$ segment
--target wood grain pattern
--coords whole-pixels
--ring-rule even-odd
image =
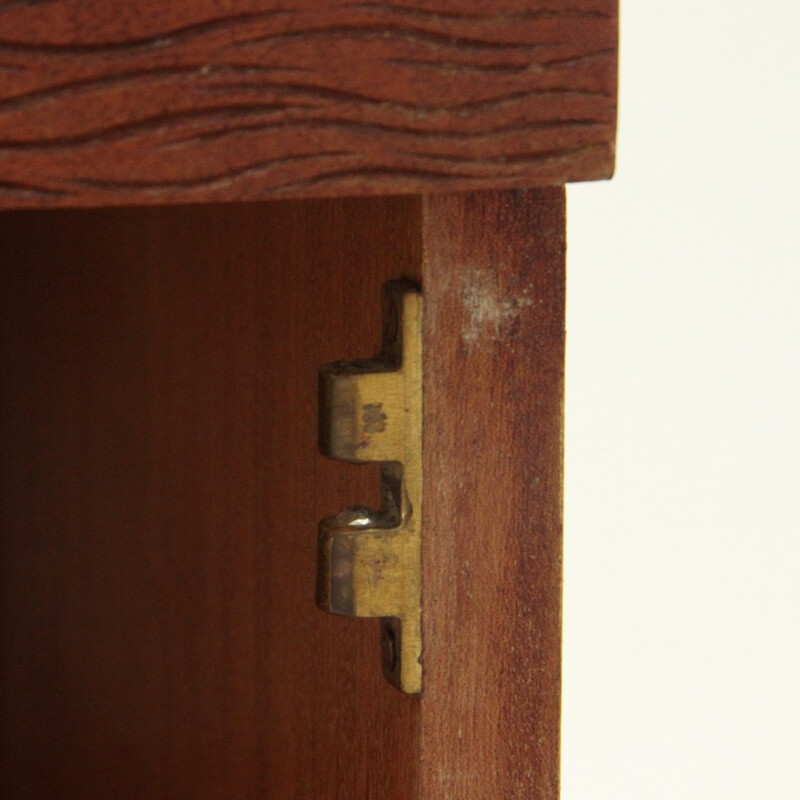
[[[324,362],[377,350],[381,335],[380,292],[384,278],[414,274],[419,262],[419,201],[378,199],[217,207],[59,212],[9,212],[0,216],[0,329],[2,534],[0,543],[0,795],[6,800],[211,799],[410,800],[416,780],[417,702],[391,688],[381,676],[378,620],[349,620],[324,614],[314,604],[317,520],[351,503],[378,503],[378,475],[373,469],[332,462],[318,455],[316,437],[317,369]]]
[[[197,0],[175,3],[135,0],[122,4],[98,0],[0,1],[0,206],[27,206],[152,203],[348,194],[381,194],[538,185],[608,177],[613,168],[616,104],[617,0],[402,0],[398,2],[348,2],[344,0]]]
[[[261,800],[557,800],[559,742],[564,240],[563,189],[520,192],[151,209],[7,213],[0,215],[0,510],[0,796],[10,799],[257,798]],[[380,287],[385,278],[421,278],[425,299],[423,616],[425,687],[421,699],[399,694],[381,678],[377,621],[331,617],[314,608],[317,520],[353,503],[377,505],[378,474],[370,468],[329,461],[316,454],[316,372],[321,363],[375,352],[380,338]]]
[[[424,214],[425,362],[425,529],[423,541],[423,617],[425,693],[421,707],[420,798],[556,800],[559,788],[560,645],[561,625],[562,415],[564,364],[564,189],[550,189],[524,193],[486,193],[426,198]]]

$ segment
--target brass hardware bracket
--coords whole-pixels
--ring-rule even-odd
[[[386,284],[383,347],[378,358],[329,364],[320,369],[320,451],[330,458],[356,463],[381,462],[382,508],[378,511],[356,506],[321,521],[319,528],[317,605],[326,611],[351,617],[381,617],[383,672],[391,684],[404,692],[418,694],[422,688],[421,589],[422,429],[422,297],[411,284],[397,281]]]

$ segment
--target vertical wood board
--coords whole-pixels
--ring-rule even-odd
[[[562,189],[420,198],[322,201],[265,205],[0,214],[0,330],[2,535],[0,539],[0,794],[10,798],[82,797],[210,797],[397,800],[557,798],[559,743],[564,240]],[[327,361],[372,355],[380,338],[380,284],[397,276],[422,280],[425,302],[423,605],[425,686],[421,699],[404,697],[380,676],[377,623],[325,616],[313,606],[316,521],[352,503],[378,503],[376,471],[324,460],[316,452],[316,369]]]
[[[425,375],[424,412],[425,526],[423,544],[423,616],[425,691],[421,707],[420,798],[554,800],[558,797],[559,756],[562,551],[562,448],[564,357],[564,191],[560,188],[527,192],[485,193],[431,197],[424,200]]]
[[[320,458],[316,446],[317,367],[336,358],[373,353],[380,343],[380,292],[383,281],[400,273],[416,277],[419,201],[382,199],[218,207],[45,213],[17,212],[0,215],[0,449],[2,528],[0,547],[0,796],[9,799],[235,798],[407,800],[415,795],[418,701],[396,692],[381,677],[378,622],[329,617],[314,607],[316,521],[353,503],[378,503],[377,472]]]

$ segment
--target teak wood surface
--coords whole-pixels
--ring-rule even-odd
[[[616,114],[617,0],[401,0],[397,2],[351,2],[347,0],[128,0],[124,3],[101,0],[0,1],[0,206],[104,205],[367,194],[389,194],[538,186],[609,177],[612,173]]]
[[[423,211],[423,287],[425,299],[423,607],[424,695],[421,707],[419,800],[557,800],[559,792],[559,765],[562,550],[562,455],[564,352],[565,241],[564,189],[448,196],[427,197]]]
[[[6,213],[0,216],[2,450],[0,794],[5,798],[275,798],[279,800],[418,800],[555,799],[558,792],[564,244],[563,190],[178,208]],[[324,460],[316,451],[316,369],[325,362],[371,354],[380,342],[380,284],[398,276],[421,281],[425,298],[423,622],[425,685],[422,697],[407,697],[389,686],[380,675],[377,621],[329,617],[314,607],[315,532],[318,519],[353,503],[378,503],[376,470]]]

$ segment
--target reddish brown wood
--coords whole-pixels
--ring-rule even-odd
[[[557,797],[561,563],[561,406],[563,386],[563,190],[188,208],[6,213],[0,216],[0,374],[2,380],[0,590],[0,795],[4,798],[279,798],[283,800],[424,800]],[[371,469],[329,461],[316,454],[316,370],[323,362],[372,354],[379,340],[381,282],[401,276],[422,279],[425,302],[424,694],[418,699],[398,694],[380,677],[377,623],[326,616],[313,607],[316,521],[354,502],[377,504],[377,474]]]
[[[410,198],[194,208],[0,214],[0,375],[2,382],[0,588],[0,794],[4,799],[231,798],[408,800],[416,795],[418,702],[393,690],[381,677],[378,623],[326,616],[314,606],[316,521],[355,502],[377,503],[378,476],[372,469],[330,462],[316,450],[317,367],[327,361],[374,352],[380,341],[380,291],[383,280],[419,269],[419,200]]]
[[[425,514],[423,588],[425,691],[421,706],[420,798],[556,800],[559,780],[560,641],[561,625],[562,413],[564,364],[564,198],[562,188],[520,193],[487,193],[427,198],[424,207],[425,367]]]
[[[616,108],[617,0],[410,0],[356,3],[345,0],[194,0],[181,2],[84,0],[0,1],[0,206],[94,205],[351,194],[379,194],[539,185],[608,177],[612,171]]]

